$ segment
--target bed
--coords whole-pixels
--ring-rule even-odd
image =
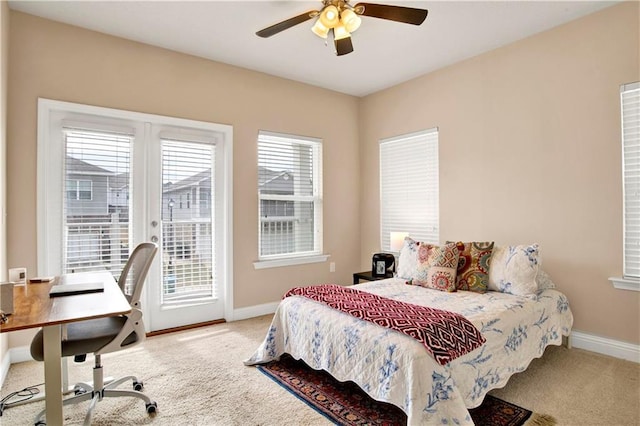
[[[486,341],[482,346],[443,365],[437,362],[421,343],[411,337],[363,320],[304,297],[294,295],[283,299],[277,309],[264,341],[245,364],[254,365],[276,360],[285,353],[302,360],[313,368],[325,370],[340,381],[352,380],[374,399],[394,404],[407,414],[408,425],[431,424],[473,424],[467,409],[479,406],[489,390],[504,386],[512,375],[525,370],[533,359],[540,357],[548,345],[562,345],[562,336],[569,336],[573,319],[566,296],[554,288],[545,288],[528,295],[516,295],[498,291],[477,292],[471,291],[446,292],[407,283],[407,279],[391,278],[353,286],[358,290],[407,303],[435,308],[460,314],[468,319],[482,334]]]

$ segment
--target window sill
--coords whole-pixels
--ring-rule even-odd
[[[617,290],[618,289],[634,291],[640,291],[640,279],[610,277],[609,280]]]
[[[253,263],[255,269],[262,269],[296,265],[305,264],[325,262],[329,257],[331,255],[315,255],[313,256],[297,257],[287,258],[283,258],[271,260],[265,260],[257,261]]]

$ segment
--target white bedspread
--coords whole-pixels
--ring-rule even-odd
[[[489,390],[504,386],[511,375],[526,369],[532,359],[540,357],[549,344],[561,345],[563,335],[569,335],[573,320],[566,296],[555,289],[547,289],[534,296],[524,297],[495,292],[481,294],[464,291],[449,293],[408,285],[402,279],[389,279],[357,285],[357,289],[406,302],[456,312],[466,316],[482,333],[487,341],[482,347],[443,366],[439,365],[419,342],[398,332],[358,319],[314,301],[297,296],[285,298],[279,305],[265,340],[245,364],[250,365],[277,360],[284,352],[303,360],[313,368],[326,370],[340,381],[353,380],[374,399],[394,404],[407,412],[409,425],[428,424],[473,424],[467,409],[477,407]]]

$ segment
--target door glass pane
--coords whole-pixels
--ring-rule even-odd
[[[213,181],[214,145],[168,140],[162,140],[162,214],[163,234],[162,251],[163,275],[162,298],[163,303],[187,302],[196,299],[211,298],[216,297],[215,270],[213,259],[215,238],[212,231],[214,188]]]
[[[66,189],[64,193],[64,210],[63,273],[69,273],[100,270],[110,270],[117,279],[128,258],[129,250],[129,190],[131,137],[115,134],[70,130],[65,132],[65,173]]]

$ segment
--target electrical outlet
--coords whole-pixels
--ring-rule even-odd
[[[335,262],[330,262],[330,272],[335,272]]]
[[[24,284],[26,283],[27,273],[27,269],[25,268],[13,268],[8,270],[9,280],[9,281],[13,282],[17,284]]]

